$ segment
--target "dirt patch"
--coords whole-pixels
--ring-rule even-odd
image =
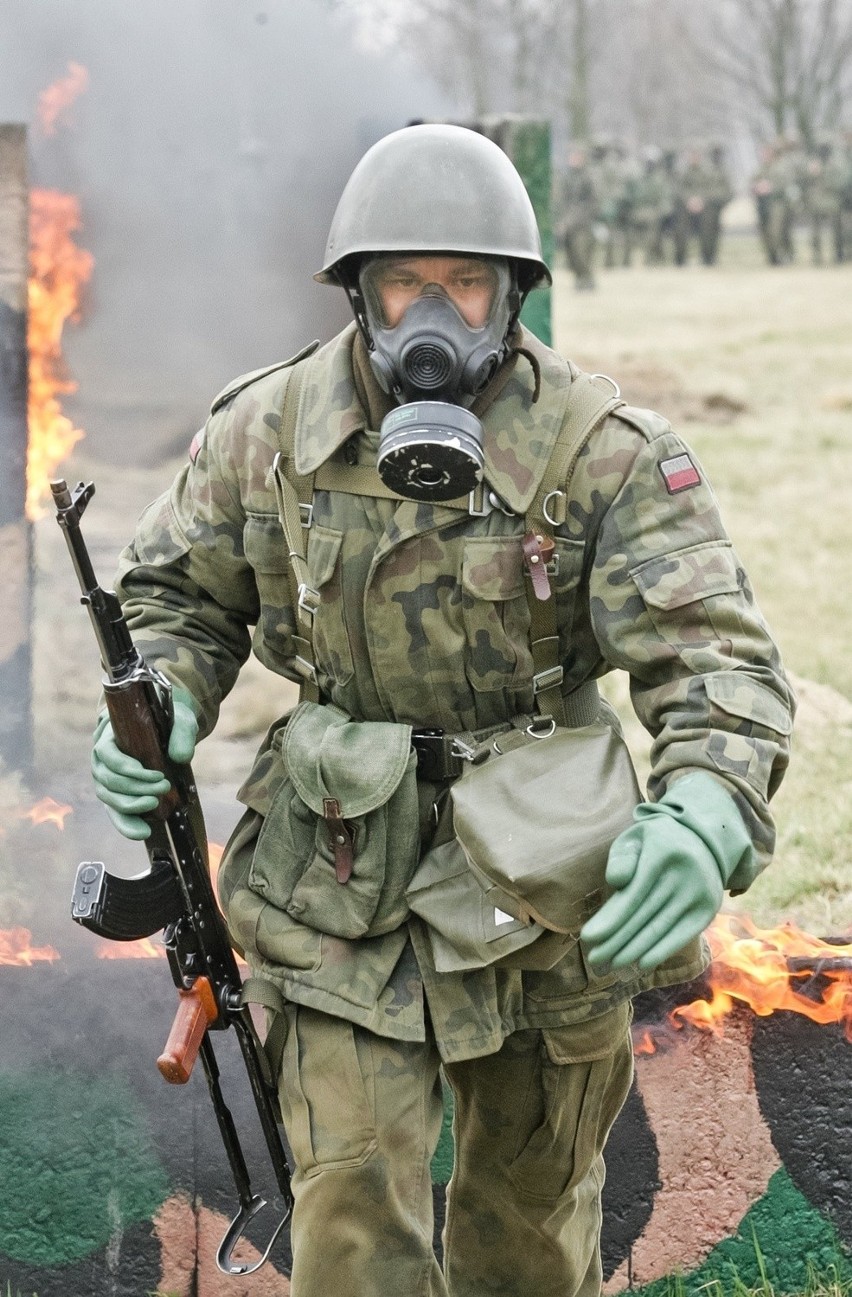
[[[631,405],[656,410],[670,420],[675,428],[686,423],[697,423],[728,426],[749,411],[749,405],[733,392],[714,388],[704,392],[689,389],[675,371],[624,357],[613,370],[612,376],[620,386],[623,398]],[[578,358],[577,363],[584,369],[595,369],[591,359]]]

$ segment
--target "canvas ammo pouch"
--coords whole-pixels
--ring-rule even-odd
[[[550,717],[525,718],[472,750],[462,774],[450,790],[454,838],[426,854],[408,889],[409,907],[426,922],[437,970],[451,971],[493,963],[530,969],[552,967],[576,941],[581,925],[599,908],[607,894],[605,872],[610,844],[631,822],[640,794],[631,758],[620,732],[605,720],[574,728],[558,727]]]
[[[253,891],[297,921],[325,933],[348,939],[377,936],[397,928],[409,914],[404,890],[417,864],[420,847],[419,808],[410,726],[386,722],[355,722],[335,706],[305,701],[297,706],[285,726],[272,735],[270,756],[280,762],[280,783],[274,792],[257,841],[248,880]]]

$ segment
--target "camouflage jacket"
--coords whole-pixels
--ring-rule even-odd
[[[594,431],[572,474],[567,521],[558,530],[557,616],[566,692],[617,667],[629,672],[636,713],[654,738],[649,796],[659,797],[670,779],[689,769],[706,769],[732,793],[754,839],[756,869],[768,862],[775,838],[767,803],[786,766],[793,701],[775,648],[720,519],[714,496],[695,457],[660,416],[623,407]],[[444,507],[317,490],[306,552],[313,582],[321,597],[314,630],[314,649],[322,694],[357,719],[402,722],[454,732],[484,728],[533,709],[528,607],[521,553],[522,520],[557,434],[549,397],[578,371],[523,330],[514,351],[475,408],[483,421],[487,480],[506,508],[469,517]],[[189,462],[166,493],[143,513],[134,541],[122,555],[117,588],[135,640],[145,656],[200,702],[202,734],[213,729],[219,706],[251,649],[270,670],[296,680],[288,557],[269,469],[279,445],[283,396],[292,368],[285,365],[239,379],[219,397]],[[424,995],[443,1056],[450,1060],[492,1052],[514,1028],[551,1028],[600,1014],[642,989],[696,976],[705,960],[699,941],[652,974],[589,975],[579,946],[546,973],[490,968],[455,974],[436,974],[414,918],[384,936],[349,942],[306,927],[252,893],[240,863],[225,872],[222,897],[233,935],[261,975],[276,981],[287,997],[401,1039],[424,1038]],[[305,386],[295,460],[304,473],[334,456],[344,463],[375,464],[378,423],[390,405],[371,377],[361,340],[352,325],[320,351]],[[239,796],[257,817],[270,807],[269,764],[264,751]],[[737,891],[753,881],[750,874],[730,880]]]

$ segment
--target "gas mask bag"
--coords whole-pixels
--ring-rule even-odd
[[[507,258],[460,256],[451,260],[458,263],[459,306],[439,283],[417,283],[417,256],[381,255],[365,261],[359,281],[371,343],[370,362],[382,389],[395,395],[400,404],[381,423],[377,468],[384,482],[398,494],[418,501],[439,502],[469,494],[483,478],[482,424],[468,407],[491,379],[508,352],[507,333],[517,307],[517,292]],[[396,320],[388,319],[386,305],[400,289],[404,298],[414,287],[416,294]],[[476,307],[465,316],[466,289],[472,288]]]

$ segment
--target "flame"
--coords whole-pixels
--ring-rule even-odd
[[[59,954],[52,946],[32,947],[32,935],[29,929],[22,927],[15,927],[8,930],[0,930],[0,965],[28,967],[38,961],[52,962],[60,958]]]
[[[97,958],[106,960],[121,959],[161,959],[166,957],[166,952],[164,946],[154,944],[150,938],[143,938],[137,941],[127,942],[105,941],[96,949]]]
[[[38,120],[44,136],[53,136],[56,132],[57,122],[71,105],[88,87],[88,72],[85,67],[70,60],[67,65],[67,74],[60,78],[40,94],[38,102]]]
[[[667,1024],[645,1028],[634,1037],[634,1053],[652,1053],[669,1034],[687,1024],[722,1035],[726,1018],[738,1003],[745,1003],[758,1017],[781,1010],[796,1012],[819,1024],[842,1023],[847,1038],[852,1044],[852,944],[829,943],[806,933],[790,922],[770,930],[759,929],[745,916],[719,915],[707,932],[713,960],[706,976],[712,997],[674,1008]]]
[[[77,383],[68,377],[64,367],[61,344],[62,333],[66,320],[78,321],[81,289],[91,276],[94,262],[90,252],[80,248],[70,236],[81,227],[80,206],[75,196],[48,190],[33,190],[30,195],[30,271],[28,285],[28,327],[27,338],[29,358],[28,400],[28,447],[26,516],[33,521],[45,514],[41,502],[57,466],[85,434],[63,414],[58,396],[76,391]]]
[[[18,819],[29,819],[35,826],[48,823],[55,825],[58,829],[63,830],[65,818],[72,813],[72,806],[60,804],[51,797],[45,797],[27,810],[18,812]]]

